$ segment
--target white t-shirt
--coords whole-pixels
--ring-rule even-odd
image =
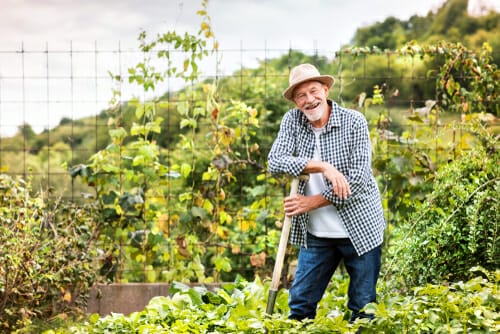
[[[308,226],[308,232],[315,236],[325,238],[347,238],[348,234],[335,206],[333,205],[328,205],[309,212],[310,219]],[[307,196],[320,194],[326,187],[322,173],[311,173],[305,189],[305,193]],[[324,130],[324,128],[313,128],[316,138],[316,142],[313,160],[321,161],[320,150],[320,135]]]

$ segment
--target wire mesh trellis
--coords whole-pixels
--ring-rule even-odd
[[[167,135],[180,125],[171,120],[170,113],[180,101],[170,99],[173,93],[186,87],[180,78],[168,77],[151,92],[127,84],[128,69],[143,59],[144,54],[135,48],[122,48],[119,43],[113,48],[98,47],[97,43],[91,48],[75,48],[71,42],[68,48],[51,50],[47,44],[44,49],[37,50],[25,49],[22,44],[18,50],[0,50],[0,167],[2,172],[14,176],[33,177],[35,187],[57,189],[64,199],[75,201],[90,190],[84,185],[77,183],[68,174],[68,167],[83,162],[107,144],[107,118],[104,113],[112,96],[112,89],[116,83],[111,78],[110,73],[122,77],[119,88],[123,102],[135,96],[144,101],[160,95],[170,103],[163,116],[165,120],[163,135]],[[269,64],[272,60],[281,59],[289,69],[297,60],[293,52],[300,52],[314,60],[324,56],[331,63],[337,80],[331,95],[336,100],[350,106],[359,106],[359,94],[356,101],[344,91],[357,84],[370,94],[373,86],[378,85],[385,90],[387,98],[382,109],[378,109],[385,119],[400,118],[400,125],[410,132],[418,131],[418,127],[429,127],[405,121],[405,116],[419,108],[425,109],[426,100],[436,99],[432,92],[422,92],[422,87],[436,79],[419,73],[413,59],[390,53],[374,56],[376,61],[385,64],[383,74],[372,72],[370,66],[374,62],[366,56],[360,56],[356,62],[352,62],[352,55],[337,54],[332,50],[278,50],[266,47],[259,49],[236,49],[220,50],[200,62],[199,66],[202,70],[201,80],[220,80],[224,78],[236,79],[236,87],[232,87],[232,96],[224,96],[222,87],[221,100],[242,99],[249,105],[273,106],[286,104],[271,86],[279,79],[286,83],[286,73],[275,73]],[[440,122],[435,122],[435,141],[428,148],[428,155],[435,161],[438,155],[443,126]],[[256,77],[264,81],[264,92],[257,97],[250,97],[245,93]],[[392,134],[388,130],[385,134],[386,153],[395,147],[389,138]],[[266,136],[273,137],[278,128],[262,124]],[[84,143],[78,141],[82,132],[93,132],[92,139]],[[450,146],[456,147],[461,134],[452,133]],[[387,175],[379,175],[384,180],[382,194],[388,196]],[[247,73],[245,69],[259,66],[263,69],[258,73]],[[215,244],[225,247],[231,246],[216,239]],[[266,155],[270,147],[262,147],[262,156]],[[351,66],[350,74],[346,75],[344,66]],[[250,269],[236,266],[236,272]],[[240,188],[239,196],[243,198],[246,194]],[[248,173],[262,173],[250,169]],[[375,128],[381,124],[369,124]],[[398,62],[398,70],[393,69]],[[13,135],[18,140],[12,141]]]

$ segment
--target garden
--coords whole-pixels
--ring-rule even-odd
[[[0,182],[0,326],[5,333],[346,333],[496,333],[500,331],[499,255],[500,173],[498,135],[500,73],[498,51],[485,41],[479,49],[446,40],[411,41],[390,49],[349,46],[338,51],[333,58],[291,50],[287,55],[260,61],[258,68],[243,68],[229,78],[201,78],[200,64],[219,49],[204,0],[200,12],[200,31],[196,34],[169,32],[152,37],[142,31],[137,42],[144,59],[125,74],[109,73],[115,85],[109,107],[98,116],[104,127],[91,127],[92,118],[73,121],[73,143],[65,142],[64,124],[51,131],[52,149],[44,148],[43,134],[37,135],[24,128],[17,138],[1,139]],[[322,73],[332,73],[338,78],[330,96],[342,105],[360,111],[368,120],[373,150],[372,167],[382,195],[387,224],[377,303],[367,305],[365,311],[375,315],[375,319],[350,323],[346,305],[348,277],[343,267],[335,274],[319,306],[317,319],[300,322],[288,319],[287,290],[292,279],[297,250],[289,246],[273,315],[265,313],[272,271],[283,220],[282,198],[288,193],[289,177],[269,174],[265,161],[283,114],[290,108],[281,97],[290,66],[304,62],[314,63]],[[97,283],[169,282],[169,296],[155,296],[143,310],[129,314],[85,314],[89,292]],[[64,166],[74,188],[83,195],[76,198],[63,197],[66,185],[54,180],[54,187],[40,188],[38,177],[14,177],[7,172],[20,159],[15,149],[20,137],[36,148],[28,156],[30,168],[40,170],[43,161]],[[122,100],[122,87],[128,83],[148,93],[171,76],[185,81],[185,88],[149,99]],[[100,137],[97,151],[68,159],[64,146],[77,153],[76,144],[87,145],[89,136]],[[220,288],[210,291],[203,284],[220,283]]]

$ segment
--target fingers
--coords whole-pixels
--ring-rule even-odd
[[[341,173],[335,168],[329,164],[329,168],[324,173],[325,177],[331,182],[333,189],[334,194],[341,199],[345,199],[352,194],[351,193],[350,187],[345,176]]]
[[[342,199],[345,199],[352,194],[348,183],[344,176],[342,176],[340,177],[335,178],[334,182],[332,182],[333,190],[336,196]]]
[[[285,198],[284,201],[284,210],[286,215],[292,217],[290,216],[295,216],[304,212],[301,204],[304,202],[300,199],[304,196],[296,195],[294,196],[290,196]]]

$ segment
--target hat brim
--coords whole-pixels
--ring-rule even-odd
[[[334,82],[334,78],[332,76],[328,75],[321,75],[319,76],[306,78],[306,79],[296,82],[292,85],[289,86],[283,93],[283,97],[291,101],[293,101],[293,92],[297,86],[305,82],[312,81],[318,81],[328,86],[330,89]]]

